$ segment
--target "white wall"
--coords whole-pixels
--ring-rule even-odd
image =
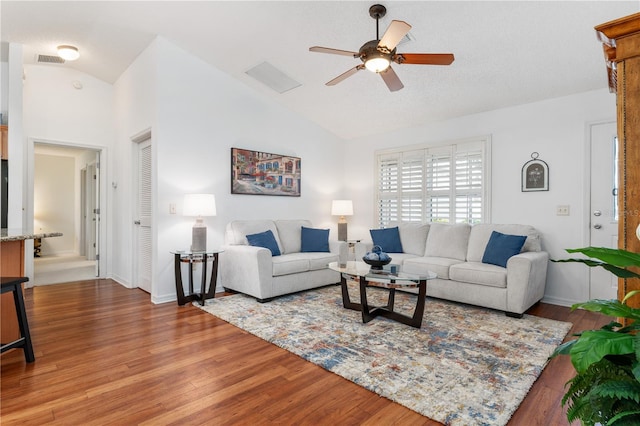
[[[605,120],[615,121],[615,97],[604,89],[515,107],[487,112],[357,140],[347,145],[347,157],[360,159],[345,169],[346,194],[354,199],[355,216],[350,219],[350,238],[368,238],[368,229],[375,227],[374,196],[374,152],[379,149],[419,144],[437,144],[452,140],[490,134],[492,138],[492,222],[532,224],[543,233],[543,246],[553,258],[569,257],[563,249],[581,247],[588,243],[588,226],[583,213],[589,208],[585,200],[586,183],[584,177],[585,169],[586,125],[591,122]],[[587,268],[571,265],[550,263],[549,267],[545,301],[565,305],[586,300],[588,296]],[[521,168],[534,151],[549,165],[550,187],[548,192],[521,192]],[[556,216],[556,205],[570,205],[571,216]]]
[[[183,195],[187,193],[206,192],[215,194],[218,216],[204,219],[208,227],[208,247],[218,247],[222,244],[225,224],[234,219],[271,218],[308,218],[318,227],[330,227],[337,237],[337,228],[330,214],[331,200],[340,196],[343,172],[342,140],[256,93],[240,83],[162,38],[158,38],[115,84],[119,134],[117,153],[119,166],[133,168],[128,159],[132,136],[146,128],[152,128],[152,147],[155,169],[154,174],[155,214],[152,222],[155,230],[152,301],[159,302],[173,299],[175,294],[172,250],[189,248],[193,219],[181,216]],[[302,157],[302,182],[301,197],[287,197],[236,195],[230,194],[230,147],[237,147]],[[116,234],[125,237],[132,234],[131,206],[125,206],[125,200],[133,198],[133,188],[118,185],[118,214]],[[120,259],[113,271],[126,280],[131,280],[131,270],[125,259]],[[169,203],[178,205],[177,215],[169,214]],[[121,117],[127,117],[127,123],[120,121]]]
[[[74,190],[76,184],[75,167],[75,158],[71,156],[64,156],[40,154],[35,154],[34,187],[34,232],[41,232],[55,231],[63,233],[63,236],[54,238],[46,238],[42,240],[41,251],[42,256],[52,255],[69,254],[75,253],[76,243],[76,216],[77,208]]]

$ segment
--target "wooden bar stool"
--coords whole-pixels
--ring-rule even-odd
[[[3,353],[8,350],[22,347],[24,350],[25,358],[28,363],[34,362],[35,358],[32,345],[28,324],[22,291],[22,283],[28,281],[28,277],[1,277],[1,293],[13,292],[13,294],[20,332],[21,337],[13,342],[7,343],[2,343],[0,353]]]

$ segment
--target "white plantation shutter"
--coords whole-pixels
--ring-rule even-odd
[[[379,226],[384,227],[393,222],[401,221],[407,222],[477,223],[489,220],[488,207],[489,158],[490,146],[488,138],[484,138],[445,146],[377,153],[377,218]]]
[[[398,220],[398,209],[399,205],[398,201],[399,185],[398,187],[399,165],[400,161],[396,155],[378,156],[378,193],[377,202],[378,216],[380,223],[388,224]]]

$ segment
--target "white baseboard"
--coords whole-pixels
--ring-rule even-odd
[[[540,302],[556,305],[562,306],[569,307],[576,303],[580,303],[582,301],[575,300],[571,300],[559,298],[545,296]]]

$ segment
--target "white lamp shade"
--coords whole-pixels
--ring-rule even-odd
[[[353,205],[352,200],[333,200],[331,214],[335,216],[349,216],[353,215]]]
[[[216,216],[216,211],[215,196],[212,194],[187,194],[184,196],[183,213],[184,216]]]
[[[79,58],[79,53],[78,49],[74,46],[68,45],[61,45],[57,47],[58,56],[66,60],[71,61],[75,60]]]

